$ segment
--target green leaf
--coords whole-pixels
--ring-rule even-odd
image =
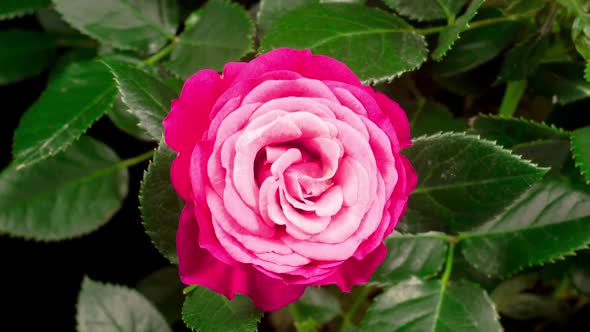
[[[155,77],[131,65],[121,62],[104,60],[111,71],[116,81],[124,103],[129,107],[129,111],[140,120],[138,124],[141,128],[145,129],[155,140],[159,140],[163,134],[162,123],[164,117],[168,114],[172,100],[179,96],[175,91]]]
[[[518,44],[507,53],[502,66],[496,83],[518,80],[524,80],[534,73],[544,57],[546,51],[550,46],[548,34],[543,36],[534,36]]]
[[[398,13],[403,16],[406,16],[412,19],[420,21],[430,21],[434,20],[447,19],[447,17],[455,17],[468,0],[384,0],[385,4]]]
[[[175,36],[178,25],[178,8],[175,0],[103,0],[99,1],[93,0],[53,0],[56,9],[67,22],[82,32],[102,42],[117,48],[144,51],[152,53],[159,49]]]
[[[131,332],[150,331],[160,331],[164,332],[172,330],[165,320],[152,304],[145,299],[141,294],[136,291],[123,286],[105,284],[97,282],[85,277],[82,284],[82,288],[79,297],[77,307],[77,332],[108,332],[112,331],[116,332],[127,331]]]
[[[505,92],[501,102],[498,114],[503,117],[513,117],[516,112],[522,97],[526,90],[527,83],[526,80],[507,81]]]
[[[552,98],[554,103],[563,105],[586,98],[590,97],[590,82],[584,80],[584,66],[574,63],[553,63],[540,66],[536,73],[530,77],[529,82],[530,86],[534,88],[539,94]]]
[[[128,107],[124,103],[121,99],[121,95],[118,95],[113,105],[112,109],[108,112],[108,116],[115,126],[121,130],[134,137],[140,140],[149,141],[154,139],[143,129],[138,125],[140,121],[138,117],[131,113]]]
[[[467,136],[463,134],[449,133],[417,138],[413,146],[404,150],[404,154],[408,157],[418,174],[418,184],[409,199],[407,210],[424,218],[443,222],[450,230],[462,230],[472,228],[496,214],[546,173],[547,169],[541,169],[518,157],[489,141],[483,140],[475,136]]]
[[[50,4],[50,0],[3,0],[0,4],[0,20],[10,19],[34,13],[38,9],[48,6]]]
[[[320,0],[261,0],[260,3],[256,18],[258,27],[257,33],[260,35],[264,35],[267,30],[271,27],[276,19],[282,15],[300,6],[307,4],[311,4],[318,3]]]
[[[590,184],[590,126],[589,126],[574,130],[571,134],[571,142],[572,150],[576,166],[584,177],[587,184]]]
[[[235,297],[231,302],[226,297],[204,287],[198,287],[187,296],[184,303],[182,311],[184,321],[189,328],[203,332],[221,331],[244,332],[251,332],[257,330],[257,325],[264,313],[256,308],[252,305],[250,298],[237,293]]]
[[[162,140],[148,169],[144,174],[140,192],[140,208],[143,220],[143,224],[146,232],[158,250],[169,260],[174,264],[178,264],[178,259],[176,251],[176,232],[181,210],[184,204],[177,194],[172,186],[170,179],[170,169],[172,162],[176,157],[176,153],[167,146],[163,140]]]
[[[503,49],[509,45],[518,29],[519,25],[517,22],[501,22],[469,30],[465,32],[448,53],[443,61],[433,65],[433,70],[434,74],[444,77],[456,75],[474,68],[496,57]]]
[[[564,182],[546,181],[535,186],[524,194],[506,210],[499,215],[475,230],[460,235],[462,242],[461,251],[469,263],[481,272],[495,276],[504,276],[515,272],[525,267],[550,261],[562,257],[586,246],[590,243],[590,195],[572,188]]]
[[[588,61],[590,61],[590,14],[584,14],[577,17],[574,21],[572,27],[572,39],[577,50],[582,57]]]
[[[137,284],[137,290],[145,296],[162,314],[170,324],[181,320],[181,311],[184,298],[182,294],[185,285],[180,282],[178,269],[172,266],[168,266],[154,272],[143,279]]]
[[[586,81],[590,82],[590,60],[586,63],[585,72],[585,77]]]
[[[81,137],[79,141],[63,152],[45,161],[19,171],[10,166],[0,173],[0,232],[23,238],[47,241],[61,240],[79,236],[92,232],[107,222],[120,207],[127,193],[128,179],[126,170],[116,166],[119,160],[115,153],[105,145],[86,137]]]
[[[37,101],[27,110],[15,132],[13,150],[15,161],[17,168],[27,166],[62,151],[79,137],[99,118],[110,109],[116,95],[116,88],[108,70],[103,64],[92,61],[71,64],[59,75],[52,82]]]
[[[465,13],[454,22],[446,27],[440,32],[437,45],[432,54],[432,58],[435,60],[441,60],[443,56],[447,53],[459,38],[460,34],[466,30],[467,30],[469,22],[471,21],[476,14],[479,7],[483,4],[484,0],[472,0]]]
[[[546,0],[515,0],[517,1],[511,0],[505,10],[505,15],[522,16],[531,16],[538,11],[542,9],[546,6]]]
[[[451,131],[456,132],[460,132],[464,131],[465,124],[463,120],[459,118],[455,118],[446,106],[432,101],[427,101],[424,106],[420,108],[410,115],[410,122],[412,135],[416,137],[427,135],[431,135],[440,132],[447,132]]]
[[[324,288],[320,287],[307,287],[304,294],[302,296],[298,301],[292,304],[295,308],[297,315],[294,315],[295,324],[304,324],[308,321],[312,322],[314,326],[327,322],[338,316],[342,312],[338,298]],[[290,311],[294,311],[290,307]]]
[[[299,49],[310,49],[314,53],[326,55],[340,60],[348,65],[358,76],[362,81],[374,83],[391,80],[404,72],[416,69],[425,61],[427,52],[424,37],[414,32],[412,27],[400,18],[384,11],[360,5],[331,3],[303,6],[289,12],[277,20],[261,43],[261,51],[267,51],[280,47],[289,47]]]
[[[561,314],[565,314],[557,300],[548,296],[526,292],[527,289],[532,289],[539,279],[537,273],[520,275],[506,280],[496,287],[490,295],[495,304],[498,312],[507,317],[520,320],[527,320],[541,318],[548,318],[558,320]]]
[[[569,272],[572,283],[576,288],[579,291],[586,296],[590,296],[590,253],[587,249],[583,251],[579,252],[577,256],[572,258],[572,262],[570,266]]]
[[[371,281],[381,284],[395,284],[411,276],[415,276],[421,278],[426,278],[434,276],[439,273],[445,261],[448,241],[444,234],[435,232],[417,234],[394,234],[388,237],[385,241],[388,251],[386,258],[373,275]]]
[[[0,45],[9,45],[10,50],[6,51],[0,52],[0,85],[3,85],[15,82],[38,75],[51,65],[55,56],[56,48],[55,36],[46,33],[20,30],[2,30],[0,33]]]
[[[446,285],[439,280],[422,281],[417,279],[410,279],[386,290],[385,292],[376,298],[375,303],[370,307],[363,323],[362,331],[373,332],[389,331],[422,332],[436,331],[469,332],[475,331],[484,332],[498,332],[503,330],[497,319],[493,303],[485,291],[473,285],[461,283],[450,283]]]
[[[568,140],[568,132],[557,127],[520,118],[506,118],[495,116],[481,114],[470,123],[472,131],[477,134],[486,139],[496,141],[496,143],[510,149],[516,149],[525,144],[541,141]]]
[[[569,134],[564,130],[542,123],[533,122],[528,120],[516,118],[505,118],[496,116],[480,115],[471,122],[471,131],[486,139],[495,141],[506,148],[511,149],[514,153],[545,167],[551,167],[555,169],[560,169],[565,163],[570,156]]]
[[[168,68],[182,78],[187,78],[200,69],[210,69],[221,71],[226,62],[238,60],[254,49],[252,41],[254,26],[246,11],[240,6],[225,0],[211,0],[203,7],[198,22],[181,34],[177,45],[173,51],[167,64]]]

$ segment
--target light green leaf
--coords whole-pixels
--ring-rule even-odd
[[[82,32],[102,42],[117,48],[143,51],[152,53],[156,51],[174,37],[178,26],[178,8],[175,0],[103,0],[99,1],[93,0],[53,0],[56,9],[67,22]]]
[[[130,112],[129,107],[121,100],[121,96],[118,95],[111,109],[108,113],[108,117],[113,123],[116,127],[130,135],[140,140],[149,141],[154,139],[143,129],[139,125],[139,118]]]
[[[371,281],[381,284],[395,284],[402,280],[406,279],[410,276],[415,276],[421,278],[426,278],[434,276],[438,274],[445,261],[448,241],[444,234],[435,232],[417,234],[395,234],[388,237],[385,242],[388,249],[388,253],[385,259],[377,269],[373,275]]]
[[[530,86],[535,89],[537,93],[548,97],[552,99],[554,103],[563,105],[590,97],[590,82],[584,80],[584,66],[574,63],[553,63],[540,66],[535,74],[530,77],[529,82]]]
[[[298,301],[292,304],[295,309],[290,309],[291,312],[295,311],[296,313],[293,317],[296,325],[304,324],[308,323],[314,326],[327,322],[338,316],[342,312],[338,298],[324,288],[320,287],[307,287],[304,294],[302,296]]]
[[[55,36],[41,32],[37,32],[20,30],[2,30],[0,33],[0,45],[5,45],[6,49],[0,53],[0,85],[3,85],[15,82],[38,75],[50,65],[55,57],[56,47]]]
[[[408,157],[418,174],[418,184],[408,201],[408,211],[423,218],[443,222],[450,230],[461,230],[473,228],[499,212],[509,203],[543,176],[547,170],[539,168],[505,150],[492,142],[480,139],[475,136],[467,136],[463,134],[448,133],[417,138],[412,146],[404,150],[404,154]]]
[[[189,328],[203,332],[223,331],[242,332],[251,332],[257,330],[257,325],[264,313],[254,307],[250,299],[244,295],[237,294],[233,300],[229,301],[226,297],[204,287],[198,287],[187,296],[184,303],[182,311],[184,321]]]
[[[3,0],[0,3],[0,20],[10,19],[23,16],[29,14],[34,13],[38,9],[48,6],[50,4],[50,0]]]
[[[519,24],[516,22],[502,22],[469,30],[464,32],[459,40],[455,43],[453,48],[448,52],[445,58],[442,62],[434,64],[433,71],[436,75],[444,77],[453,76],[464,72],[474,68],[492,59],[500,53],[503,49],[509,45],[518,29]]]
[[[506,148],[511,149],[514,153],[545,167],[551,167],[555,169],[560,169],[570,156],[569,134],[564,130],[545,124],[517,118],[507,118],[495,116],[484,115],[480,115],[471,122],[471,131],[486,139],[494,141]]]
[[[431,56],[435,60],[441,60],[443,56],[447,53],[459,38],[460,34],[466,30],[467,30],[469,22],[471,21],[476,14],[479,7],[483,4],[484,0],[472,0],[465,13],[457,19],[454,23],[450,24],[441,31],[438,38],[438,43]]]
[[[362,331],[373,332],[397,331],[412,332],[433,332],[437,331],[454,332],[497,332],[502,331],[493,303],[485,291],[471,284],[455,283],[444,284],[439,280],[422,281],[417,279],[410,279],[386,290],[383,294],[378,296],[365,317],[363,324]]]
[[[430,21],[450,18],[454,18],[465,4],[468,0],[384,0],[385,4],[401,15],[420,21]]]
[[[374,83],[391,80],[404,72],[414,70],[425,61],[427,52],[424,37],[414,32],[412,27],[400,18],[384,11],[360,5],[334,3],[302,6],[288,13],[277,20],[261,43],[261,51],[267,51],[280,47],[289,47],[299,49],[308,49],[317,54],[323,54],[338,59],[348,65],[362,81]]]
[[[524,194],[506,210],[488,222],[470,232],[461,234],[462,242],[461,251],[469,263],[481,272],[494,276],[504,276],[515,272],[525,267],[550,261],[572,253],[576,250],[583,248],[590,243],[590,195],[572,188],[564,182],[546,181],[535,186]]]
[[[162,121],[169,112],[172,100],[178,97],[177,93],[167,85],[148,73],[126,63],[106,60],[105,63],[110,69],[116,81],[124,103],[129,107],[129,111],[140,120],[138,125],[149,133],[156,141],[161,138],[163,131]]]
[[[590,184],[590,126],[589,126],[574,130],[571,134],[571,140],[572,150],[576,166],[584,177],[587,184]]]
[[[572,39],[577,50],[582,57],[588,61],[590,61],[590,14],[584,13],[584,14],[577,16],[572,25]]]
[[[110,109],[116,95],[116,88],[108,70],[103,64],[93,61],[72,63],[59,75],[52,82],[37,101],[29,108],[22,118],[14,136],[13,152],[17,168],[24,167],[62,151],[85,132],[94,122]]]
[[[151,302],[166,319],[171,324],[181,320],[181,311],[184,298],[182,292],[185,286],[179,279],[179,273],[177,268],[172,266],[167,266],[150,274],[138,283],[136,288],[141,293]]]
[[[200,69],[210,69],[221,71],[225,63],[238,60],[245,55],[253,50],[253,38],[254,25],[247,13],[242,7],[226,0],[211,0],[203,7],[198,22],[181,34],[177,45],[173,51],[167,66],[176,74],[182,78],[187,78]]]
[[[544,57],[546,50],[549,48],[550,42],[548,34],[541,36],[534,36],[518,44],[507,53],[502,66],[496,83],[518,80],[524,80],[534,73]]]
[[[459,118],[455,118],[446,106],[432,101],[427,101],[423,107],[409,115],[412,135],[416,137],[435,134],[439,132],[447,132],[451,131],[456,132],[464,132],[465,121]]]
[[[590,82],[590,60],[586,63],[585,72],[585,77],[586,81]]]
[[[176,232],[181,211],[184,204],[177,194],[172,186],[170,179],[170,169],[172,162],[177,154],[167,146],[163,140],[162,140],[153,160],[144,175],[140,191],[140,208],[143,220],[143,224],[146,232],[158,250],[169,260],[174,264],[178,264],[178,259],[176,251]]]
[[[65,151],[45,161],[19,171],[10,166],[0,173],[0,232],[23,238],[47,241],[61,240],[79,236],[92,232],[107,222],[120,207],[128,189],[127,171],[116,166],[119,160],[115,153],[105,145],[86,137],[83,137]]]
[[[165,320],[152,304],[145,299],[141,294],[136,291],[123,286],[105,284],[97,282],[85,277],[82,286],[77,305],[77,332],[119,332],[123,331],[130,332],[157,331],[167,332],[172,330]]]

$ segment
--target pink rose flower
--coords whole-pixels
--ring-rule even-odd
[[[166,143],[179,154],[171,167],[172,184],[186,203],[181,215],[177,236],[180,277],[184,283],[202,285],[232,299],[237,291],[248,296],[259,309],[271,311],[297,300],[308,286],[335,284],[347,293],[354,285],[367,282],[387,253],[382,240],[392,231],[405,209],[408,197],[416,183],[416,173],[399,150],[411,144],[408,120],[403,110],[385,95],[363,85],[353,72],[342,63],[331,58],[304,51],[283,48],[268,52],[247,63],[227,63],[221,75],[211,70],[200,70],[186,81],[179,98],[173,101],[171,112],[164,121]]]

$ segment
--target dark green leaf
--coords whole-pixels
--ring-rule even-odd
[[[489,141],[483,140],[475,136],[467,136],[463,134],[448,133],[417,138],[413,146],[403,151],[418,173],[418,183],[408,202],[408,211],[428,219],[443,221],[450,230],[470,229],[496,214],[546,173],[547,169],[541,169],[518,157]]]
[[[55,57],[56,45],[54,36],[45,33],[39,32],[16,30],[4,30],[0,32],[0,45],[5,45],[6,48],[0,53],[0,85],[4,85],[38,75],[50,65]]]
[[[589,126],[574,130],[571,134],[571,142],[575,163],[580,172],[584,177],[587,183],[590,184],[590,126]]]
[[[484,138],[495,141],[506,148],[510,149],[515,153],[542,166],[552,168],[558,170],[565,164],[570,155],[569,134],[565,131],[556,127],[517,118],[506,118],[494,116],[480,115],[471,122],[472,131]]]
[[[20,168],[31,164],[62,151],[81,135],[99,118],[110,109],[116,95],[116,88],[108,70],[103,64],[93,61],[70,64],[61,74],[57,76],[36,102],[27,111],[22,118],[18,127],[15,132],[13,150],[16,165]]]
[[[108,112],[108,116],[115,126],[121,130],[133,136],[138,139],[148,141],[150,141],[154,139],[143,129],[138,125],[140,120],[135,115],[131,113],[128,107],[124,103],[121,99],[120,94],[116,99],[111,110]]]
[[[37,9],[45,7],[50,4],[50,0],[3,0],[0,3],[0,20],[4,20],[22,16],[28,14],[34,13]]]
[[[496,143],[510,149],[516,149],[525,144],[540,141],[547,141],[568,140],[568,132],[554,126],[518,118],[505,118],[496,116],[484,115],[480,115],[470,122],[472,132],[477,134],[486,139],[496,141]]]
[[[547,296],[526,292],[527,289],[532,289],[540,278],[536,273],[520,275],[506,280],[496,287],[490,295],[496,305],[498,312],[507,317],[520,320],[527,320],[539,318],[545,318],[558,319],[561,313],[560,306],[556,299],[551,298]]]
[[[48,80],[50,85],[53,80],[61,75],[70,64],[77,62],[89,61],[96,58],[96,50],[91,48],[75,48],[67,51],[60,55],[51,68]]]
[[[262,35],[271,27],[273,23],[277,18],[291,10],[302,5],[318,3],[320,0],[261,0],[259,8],[257,15],[258,34]]]
[[[124,331],[132,332],[155,331],[172,331],[170,327],[162,316],[151,303],[146,300],[143,296],[136,291],[123,286],[98,283],[85,276],[82,286],[77,305],[77,331],[80,332],[119,332]]]
[[[0,232],[24,238],[48,241],[60,240],[83,235],[95,230],[107,222],[120,207],[127,192],[127,171],[116,166],[119,160],[115,153],[105,145],[86,137],[81,137],[79,141],[63,152],[45,161],[19,171],[10,166],[0,174]]]
[[[104,43],[111,45],[116,48],[155,52],[173,38],[176,32],[178,24],[178,8],[175,0],[103,0],[99,1],[93,0],[53,0],[56,10],[63,16],[66,21],[84,33]]]
[[[576,257],[573,257],[570,267],[569,273],[572,282],[575,287],[583,294],[590,297],[590,251],[585,250],[578,253]]]
[[[36,11],[36,17],[43,29],[48,32],[70,36],[81,36],[85,38],[79,31],[75,29],[63,20],[59,13],[58,13],[52,8],[42,8]]]
[[[184,303],[182,311],[183,319],[189,328],[203,332],[221,331],[244,332],[249,332],[256,331],[258,322],[261,319],[263,312],[255,308],[249,298],[238,293],[233,300],[229,301],[226,297],[204,287],[198,287],[187,296]]]
[[[511,1],[510,0],[505,12],[507,15],[522,16],[527,16],[532,15],[536,12],[542,9],[546,6],[546,0],[515,0]]]
[[[552,98],[554,103],[564,105],[590,96],[590,82],[584,80],[584,67],[575,63],[552,63],[540,66],[536,73],[529,78],[529,84],[540,94]]]
[[[483,4],[484,0],[472,0],[465,13],[454,22],[446,27],[440,32],[437,45],[432,54],[432,58],[435,60],[440,60],[451,48],[459,38],[460,34],[466,30],[467,30],[469,22],[472,20],[480,6]]]
[[[162,121],[169,111],[172,100],[178,97],[177,93],[158,79],[143,71],[125,63],[113,61],[105,61],[115,78],[124,103],[129,107],[129,111],[139,119],[139,126],[144,129],[156,140],[160,139],[163,131],[162,126]]]
[[[386,290],[383,294],[377,297],[374,304],[370,307],[363,323],[362,331],[372,332],[393,331],[416,332],[442,331],[449,332],[498,332],[502,330],[497,318],[493,303],[485,291],[473,285],[449,283],[448,285],[442,284],[440,280],[423,281],[416,279],[410,279]]]
[[[289,12],[277,20],[261,43],[261,50],[266,51],[280,47],[288,47],[300,49],[310,49],[314,53],[327,55],[343,61],[365,82],[373,82],[388,81],[405,72],[415,69],[425,61],[427,52],[424,37],[412,31],[412,27],[398,17],[384,11],[360,5],[348,4],[317,4],[300,7]]]
[[[461,250],[468,262],[480,271],[489,275],[500,276],[508,275],[525,267],[538,264],[560,258],[586,246],[590,243],[590,195],[573,189],[565,183],[550,181],[546,181],[535,186],[520,197],[517,201],[495,218],[469,233],[461,234],[462,242]]]
[[[546,34],[545,36],[534,36],[518,44],[507,53],[500,71],[497,82],[501,82],[517,80],[523,80],[527,78],[536,71],[536,70],[544,56],[545,52],[549,47],[549,38]]]
[[[519,24],[515,22],[503,22],[481,27],[464,32],[459,40],[455,43],[453,48],[448,53],[443,61],[433,66],[433,72],[439,76],[452,76],[472,69],[490,60],[499,54],[505,47],[509,45],[518,29]]]
[[[178,258],[176,252],[176,232],[181,210],[184,204],[177,194],[172,186],[170,179],[170,168],[173,160],[177,154],[167,146],[163,140],[162,140],[153,160],[144,175],[140,192],[140,208],[143,220],[145,230],[158,250],[169,260],[174,264],[178,264]]]
[[[176,267],[168,266],[152,273],[138,283],[137,290],[145,296],[162,314],[170,324],[181,320],[181,311],[184,298],[182,292],[185,286],[180,282],[178,271]]]
[[[410,114],[410,122],[413,136],[418,137],[424,135],[429,135],[441,132],[447,132],[451,131],[456,132],[463,132],[466,123],[460,118],[455,118],[445,106],[435,102],[427,101],[424,106],[416,111],[412,114]]]
[[[429,21],[442,19],[446,19],[449,17],[455,17],[468,0],[439,0],[441,1],[433,0],[384,0],[385,4],[403,16],[420,21]]]
[[[293,304],[298,315],[294,315],[295,323],[303,324],[307,321],[313,321],[315,325],[327,322],[338,316],[341,312],[340,304],[338,298],[324,288],[320,287],[307,287],[304,294],[298,301]]]
[[[203,8],[197,23],[181,34],[178,44],[173,51],[167,65],[174,73],[183,78],[187,78],[200,69],[213,69],[220,72],[226,62],[238,60],[254,49],[252,41],[254,26],[246,11],[240,6],[225,0],[210,0]]]
[[[373,275],[371,281],[381,284],[395,284],[402,280],[406,279],[410,276],[416,276],[422,278],[426,278],[434,276],[438,274],[445,261],[447,249],[447,238],[443,233],[429,232],[430,233],[412,234],[395,234],[388,237],[385,241],[388,251],[387,256]]]

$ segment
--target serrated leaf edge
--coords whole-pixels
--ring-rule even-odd
[[[505,121],[509,122],[511,121],[523,123],[547,130],[559,135],[563,136],[564,139],[569,137],[570,133],[566,130],[558,127],[553,124],[548,124],[544,121],[540,122],[533,121],[529,119],[522,117],[513,117],[509,118],[491,114],[487,114],[479,113],[479,114],[469,119],[468,124],[471,129],[473,129],[473,125],[477,118],[480,117],[493,120]]]
[[[433,60],[438,61],[442,61],[443,57],[449,52],[457,41],[461,39],[461,34],[469,29],[469,24],[473,18],[477,15],[479,9],[484,2],[484,0],[471,0],[474,1],[468,5],[470,6],[477,1],[481,1],[477,9],[471,14],[466,16],[465,14],[458,18],[453,25],[455,25],[457,21],[465,17],[466,21],[462,28],[457,32],[456,36],[450,44],[446,48],[442,53],[434,55],[437,51],[438,45],[437,46],[432,53]],[[448,25],[445,29],[448,29],[452,27],[452,25]],[[468,6],[467,10],[470,8]],[[442,35],[442,30],[441,33]]]
[[[575,166],[579,169],[580,173],[585,179],[587,185],[590,185],[590,166],[583,164],[585,163],[581,160],[582,156],[579,152],[579,148],[576,139],[573,133],[570,136],[570,150],[572,153],[572,157],[574,161]]]

